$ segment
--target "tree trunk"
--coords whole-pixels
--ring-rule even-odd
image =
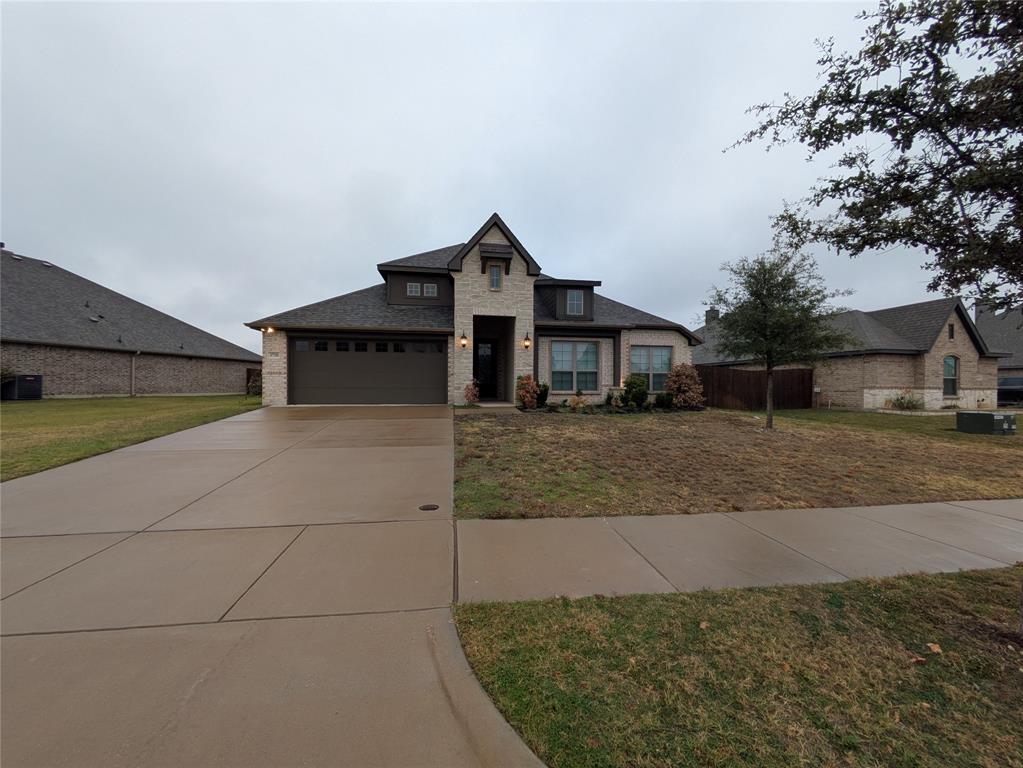
[[[766,429],[773,429],[773,412],[774,408],[773,397],[773,367],[768,366],[766,370]]]

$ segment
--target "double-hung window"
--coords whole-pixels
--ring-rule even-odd
[[[421,294],[421,284],[417,282],[409,282],[406,287],[407,297],[419,297]]]
[[[672,348],[655,346],[632,346],[630,353],[630,374],[644,376],[647,380],[648,391],[657,392],[664,390],[666,379],[671,367],[671,360]]]
[[[584,302],[583,291],[578,289],[568,289],[566,297],[566,314],[572,316],[582,316],[584,313]]]
[[[553,341],[552,346],[552,390],[562,392],[575,391],[594,392],[598,390],[598,343],[592,342]]]
[[[500,291],[502,286],[503,267],[499,264],[490,264],[488,267],[488,281],[489,289],[493,291]]]
[[[946,356],[943,361],[943,396],[954,396],[958,395],[959,372],[959,359],[954,356]]]

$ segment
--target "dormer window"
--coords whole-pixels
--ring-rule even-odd
[[[499,264],[490,264],[488,268],[488,275],[489,289],[492,291],[500,291],[502,287],[502,281],[503,267]]]
[[[408,282],[406,289],[406,295],[409,297],[419,297],[421,294],[421,284],[417,282]]]
[[[567,291],[566,314],[576,316],[582,316],[584,313],[584,302],[583,291],[579,289],[570,289]]]

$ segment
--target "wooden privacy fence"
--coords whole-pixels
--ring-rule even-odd
[[[697,370],[702,383],[707,406],[725,408],[751,410],[766,410],[766,370],[747,370],[707,365],[698,365]],[[813,369],[778,369],[774,373],[774,406],[779,409],[792,409],[811,408],[813,404]]]

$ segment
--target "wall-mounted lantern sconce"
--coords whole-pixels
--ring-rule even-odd
[[[463,332],[460,338],[460,345],[463,349],[467,348],[468,343],[468,339],[464,332]]]
[[[529,335],[528,331],[523,341],[523,345],[525,349],[529,349],[531,346],[532,341],[531,340]]]
[[[275,331],[276,330],[272,327],[268,327],[264,330],[269,334],[273,334]]]

